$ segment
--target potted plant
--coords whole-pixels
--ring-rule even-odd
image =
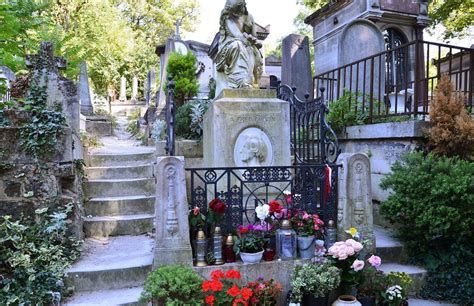
[[[205,280],[198,284],[202,289],[205,305],[211,305],[215,306],[224,305],[248,305],[250,299],[253,295],[253,292],[251,288],[245,287],[241,288],[235,283],[241,280],[240,272],[236,270],[229,270],[225,273],[221,270],[216,270],[211,272],[209,280]],[[201,303],[195,303],[194,305],[201,305]]]
[[[144,285],[144,290],[141,294],[140,301],[145,302],[149,302],[153,301],[153,305],[195,305],[200,304],[203,298],[201,287],[202,278],[192,269],[187,267],[176,265],[164,265],[149,273]]]
[[[324,245],[323,234],[324,236],[324,223],[317,214],[309,214],[304,211],[297,211],[291,219],[292,224],[294,228],[298,235],[297,239],[298,243],[298,251],[301,258],[308,259],[313,257],[314,255],[316,240],[321,240]]]
[[[357,259],[359,254],[363,248],[363,245],[353,239],[348,239],[345,241],[340,241],[336,243],[328,249],[328,255],[332,263],[341,270],[341,280],[342,294],[351,295],[355,295],[355,286],[360,283],[362,275],[361,271],[362,271],[365,265],[365,261]]]
[[[381,293],[380,304],[387,306],[403,306],[407,305],[408,294],[408,290],[412,282],[412,281],[408,274],[404,272],[390,272],[386,277],[387,284],[387,288]]]
[[[245,263],[256,263],[260,262],[264,252],[263,248],[265,242],[263,236],[262,231],[255,229],[253,225],[251,224],[247,226],[239,226],[239,235],[234,246],[234,250],[236,254],[240,254],[241,259]]]
[[[326,306],[328,302],[328,296],[329,292],[335,289],[339,286],[341,280],[340,277],[340,270],[331,264],[326,262],[327,263],[320,263],[308,264],[301,266],[296,266],[291,279],[292,295],[292,301],[300,301],[302,305],[321,306]]]
[[[268,280],[264,280],[262,277],[253,282],[250,282],[245,286],[253,291],[253,295],[250,301],[250,305],[277,305],[278,298],[281,293],[283,289],[282,285],[278,282],[277,282],[272,279]]]
[[[377,305],[377,300],[380,300],[381,293],[384,292],[387,287],[387,281],[385,276],[383,272],[376,269],[381,265],[381,260],[379,256],[372,255],[367,261],[366,265],[362,272],[361,280],[357,288],[357,298],[360,303],[364,306],[373,306]]]

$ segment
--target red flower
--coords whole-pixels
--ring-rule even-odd
[[[221,200],[217,198],[215,199],[213,199],[209,204],[209,208],[215,213],[220,214],[224,214],[226,207],[227,207],[225,203]]]
[[[239,271],[233,270],[229,270],[226,275],[227,278],[232,279],[240,279],[241,277],[241,275]]]
[[[205,300],[206,304],[213,305],[214,305],[215,300],[215,296],[214,295],[210,295],[206,297]]]
[[[234,284],[231,288],[227,290],[227,293],[233,297],[234,298],[240,294],[240,291],[238,287]]]
[[[211,282],[210,286],[211,290],[215,292],[222,291],[223,285],[220,281],[216,280],[215,280]]]
[[[194,216],[198,216],[200,212],[200,211],[199,207],[195,207],[193,210],[193,212]]]
[[[239,229],[239,231],[241,235],[246,233],[250,230],[246,227],[240,226]]]
[[[212,271],[210,275],[213,280],[216,280],[220,278],[224,278],[225,277],[224,273],[220,270],[214,270],[216,271]]]
[[[203,281],[202,286],[202,290],[203,292],[207,292],[207,291],[211,290],[211,283],[213,282],[209,281]]]
[[[269,202],[270,209],[269,207],[269,213],[281,213],[282,211],[282,207],[278,201],[274,200],[273,200]]]
[[[248,300],[253,294],[253,291],[251,289],[247,288],[243,288],[242,291],[242,298],[243,296],[244,300]]]
[[[237,299],[233,302],[232,306],[236,306],[240,305],[240,303],[245,306],[249,305],[248,304],[246,301],[240,298],[238,299]]]

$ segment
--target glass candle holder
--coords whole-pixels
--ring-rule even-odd
[[[233,249],[234,243],[233,237],[231,234],[227,237],[224,250],[225,260],[226,263],[232,263],[236,261],[236,257],[235,253]]]
[[[222,237],[221,229],[220,227],[216,227],[214,231],[213,238],[213,252],[215,260],[215,264],[218,265],[224,264],[222,249],[223,244],[222,243]]]
[[[297,241],[296,232],[291,228],[291,224],[289,220],[283,220],[281,227],[277,232],[277,254],[280,259],[283,260],[295,259],[297,252]]]
[[[205,266],[207,266],[206,258],[207,252],[207,240],[204,231],[200,230],[197,235],[196,242],[196,266],[200,267]]]

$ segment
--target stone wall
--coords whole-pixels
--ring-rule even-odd
[[[426,121],[413,121],[386,123],[358,126],[347,127],[344,133],[338,136],[340,145],[343,153],[364,153],[370,158],[372,196],[374,201],[381,202],[387,199],[389,192],[381,189],[379,185],[383,177],[390,172],[390,168],[393,163],[401,158],[403,154],[414,150],[425,142],[424,130],[429,127]],[[383,222],[377,215],[378,205],[374,205],[374,223],[379,224]]]

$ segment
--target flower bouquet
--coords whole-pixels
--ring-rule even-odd
[[[249,282],[246,287],[250,288],[253,292],[253,295],[250,301],[250,305],[277,305],[278,295],[282,292],[283,288],[281,284],[277,282],[272,279],[268,280],[264,280],[262,277],[253,282]]]
[[[227,206],[223,201],[218,198],[214,198],[209,204],[208,219],[207,218],[209,224],[215,225],[220,224],[225,213]]]
[[[249,305],[249,301],[253,294],[253,290],[247,287],[241,288],[234,283],[241,279],[240,271],[230,270],[225,273],[221,270],[216,270],[211,273],[211,280],[204,280],[201,285],[204,296],[204,301],[206,305],[216,306],[221,305]]]
[[[259,262],[262,257],[265,241],[263,237],[263,229],[261,226],[249,224],[248,226],[239,226],[239,235],[234,246],[234,250],[236,254],[240,254],[243,261],[247,263],[252,263]]]
[[[362,275],[361,271],[364,269],[365,263],[364,261],[358,259],[359,252],[363,249],[363,245],[353,239],[348,239],[345,241],[339,241],[329,248],[328,253],[333,264],[341,270],[341,283],[346,294],[350,294],[354,286],[360,283]]]
[[[309,214],[305,211],[296,211],[290,219],[293,227],[298,234],[302,236],[314,236],[317,238],[322,239],[324,235],[324,222],[320,218],[318,214]]]

